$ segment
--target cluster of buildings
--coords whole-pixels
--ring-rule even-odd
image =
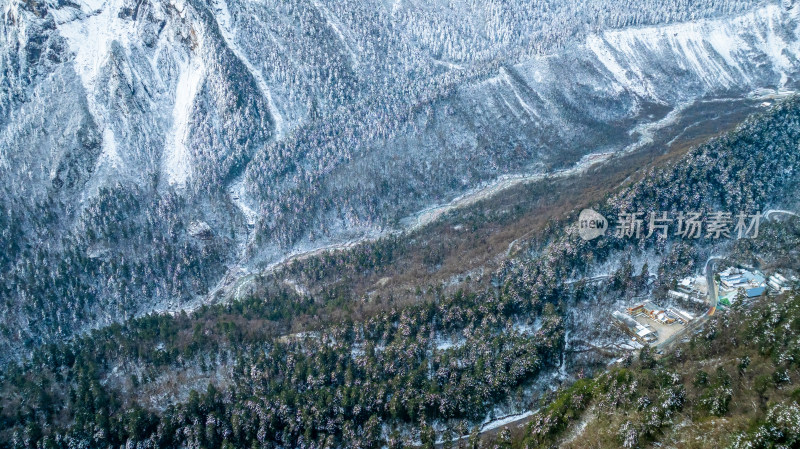
[[[767,286],[771,292],[777,293],[783,293],[791,289],[789,280],[776,271],[773,275],[768,278],[767,282]]]
[[[760,296],[766,292],[766,281],[764,275],[757,271],[752,272],[745,269],[735,268],[731,267],[719,273],[719,303],[728,306],[736,299],[739,294],[740,290],[744,292],[747,298],[751,298]]]
[[[719,273],[719,303],[723,305],[728,306],[739,297],[740,292],[743,292],[746,298],[752,298],[760,296],[766,293],[775,294],[779,294],[787,291],[791,288],[790,284],[798,279],[794,277],[788,279],[778,272],[773,273],[771,276],[767,277],[757,269],[752,271],[742,268],[737,268],[731,267]]]
[[[793,284],[797,284],[798,280],[794,275],[788,278],[777,272],[768,277],[757,270],[730,267],[718,274],[716,282],[710,286],[705,275],[683,278],[667,294],[668,298],[675,300],[679,303],[694,302],[708,304],[709,288],[718,289],[718,304],[728,306],[742,294],[749,298],[760,296],[766,293],[777,294],[790,290]],[[693,314],[677,307],[660,307],[648,300],[623,310],[612,311],[612,315],[617,324],[635,340],[642,344],[656,345],[665,342],[679,333],[697,318]]]
[[[642,343],[651,344],[667,338],[695,319],[693,314],[674,307],[661,308],[647,301],[626,309],[626,313],[615,311],[611,314],[623,328],[634,338]]]
[[[657,332],[650,326],[645,325],[638,322],[630,316],[618,311],[614,311],[612,315],[625,331],[626,331],[634,338],[642,343],[646,343],[649,344],[655,342],[658,338]]]
[[[688,277],[683,279],[677,284],[676,288],[668,291],[667,296],[671,298],[686,301],[695,301],[693,302],[703,303],[707,302],[707,296],[708,288],[706,280],[703,276],[696,276],[694,277]]]

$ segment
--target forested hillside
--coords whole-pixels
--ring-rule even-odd
[[[225,296],[240,279],[259,274],[295,254],[405,232],[426,209],[514,176],[542,176],[582,167],[588,154],[624,153],[682,137],[684,128],[703,128],[702,122],[682,123],[687,116],[716,120],[735,110],[738,118],[792,92],[800,69],[799,7],[790,1],[727,0],[701,2],[634,0],[609,4],[603,1],[406,1],[384,2],[317,0],[243,2],[236,0],[89,0],[85,1],[1,0],[0,5],[0,337],[0,363],[28,358],[36,348],[151,312],[191,310]]]
[[[488,447],[517,448],[650,447],[654,446],[687,447],[761,448],[796,447],[800,442],[800,395],[797,344],[800,333],[800,297],[793,294],[785,297],[769,298],[737,308],[710,321],[703,330],[661,357],[650,350],[643,350],[636,359],[631,358],[592,379],[581,379],[571,386],[548,397],[542,408],[527,425],[502,431]]]
[[[759,375],[766,396],[787,401],[792,396],[774,385],[790,385],[797,371],[790,357],[797,330],[796,299],[756,310],[770,320],[755,320],[756,312],[740,311],[711,322],[690,347],[659,361],[643,350],[642,365],[603,375],[607,354],[588,358],[575,351],[576,339],[591,339],[586,327],[597,322],[590,306],[610,297],[629,297],[648,290],[649,268],[635,272],[630,262],[618,264],[609,283],[564,282],[594,272],[603,262],[628,260],[641,251],[656,251],[658,282],[667,283],[697,267],[708,251],[707,243],[605,239],[587,242],[577,238],[573,221],[559,222],[530,238],[526,249],[497,273],[497,288],[444,294],[437,288],[424,293],[417,304],[395,306],[388,299],[363,313],[362,298],[338,298],[331,303],[275,285],[263,294],[229,304],[203,307],[190,314],[148,316],[98,330],[74,341],[43,346],[29,360],[5,366],[0,377],[0,441],[7,447],[107,447],[133,443],[142,447],[332,447],[427,446],[469,433],[509,405],[529,410],[553,376],[562,380],[594,374],[597,380],[579,382],[569,398],[546,404],[554,411],[574,411],[549,420],[519,438],[547,445],[570,417],[590,404],[624,410],[637,404],[637,414],[618,424],[623,414],[611,415],[606,440],[640,445],[660,435],[671,419],[695,409],[714,416],[738,416],[740,403],[726,392],[736,381],[737,372]],[[678,162],[666,164],[594,207],[610,216],[631,208],[745,209],[790,204],[797,198],[800,129],[800,100],[793,98],[749,119],[734,131],[695,148]],[[765,231],[781,236],[764,243],[742,241],[728,248],[750,258],[754,251],[776,260],[787,257],[800,240],[796,222],[765,224]],[[692,390],[683,391],[684,373],[670,374],[667,370],[710,354],[721,356]],[[790,401],[771,409],[766,400],[740,422],[762,419],[791,427],[783,417],[793,406]],[[733,344],[752,349],[751,365],[722,358]],[[729,338],[739,322],[749,334],[776,338]],[[294,322],[308,323],[301,332],[286,333]],[[765,437],[755,429],[741,439]],[[605,338],[628,339],[609,330]],[[643,391],[630,387],[640,378]],[[800,269],[791,259],[786,268]],[[738,318],[752,312],[753,320]]]

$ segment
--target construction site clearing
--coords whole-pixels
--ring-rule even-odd
[[[695,316],[688,312],[674,307],[661,308],[647,301],[627,308],[625,312],[615,311],[611,314],[623,330],[630,334],[632,338],[642,344],[657,346],[681,332],[690,323],[695,320]]]
[[[665,299],[667,302],[678,301],[687,304],[697,303],[708,307],[709,287],[718,292],[718,303],[713,305],[710,314],[717,306],[728,307],[737,299],[746,299],[764,294],[775,295],[800,287],[800,278],[790,274],[784,275],[776,271],[770,277],[754,269],[730,267],[717,275],[713,285],[709,286],[706,277],[701,275],[687,277],[675,283],[672,289],[668,291]],[[612,316],[616,324],[631,337],[630,348],[635,351],[644,346],[659,347],[674,339],[694,322],[698,322],[699,317],[678,307],[661,307],[652,302],[652,298],[622,310],[613,311]],[[609,363],[620,363],[624,356]]]
[[[619,326],[639,345],[659,346],[681,332],[698,317],[678,307],[661,307],[648,300],[627,308],[623,311],[615,311],[611,314]],[[731,267],[719,273],[713,287],[719,292],[718,306],[728,307],[739,296],[750,298],[766,293],[778,294],[789,290],[791,285],[797,285],[798,279],[794,276],[785,276],[777,272],[768,277],[758,271]],[[705,277],[700,275],[687,277],[679,281],[667,294],[667,299],[690,303],[708,304],[709,287]]]

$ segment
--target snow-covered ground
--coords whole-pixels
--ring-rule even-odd
[[[272,90],[267,86],[261,68],[256,67],[245,54],[239,46],[233,22],[226,0],[212,0],[212,4],[216,13],[216,19],[221,33],[226,44],[241,62],[245,65],[256,81],[259,89],[266,99],[270,108],[270,112],[275,122],[275,127],[276,139],[280,140],[285,136],[288,130],[288,124],[284,119],[284,115],[279,107],[275,102],[272,95]]]
[[[246,187],[243,179],[240,179],[233,183],[232,183],[228,190],[229,195],[231,199],[244,215],[248,226],[252,227],[257,223],[258,217],[258,212],[250,205],[250,201],[248,201]]]
[[[135,31],[131,22],[120,19],[117,14],[124,4],[124,0],[88,0],[79,2],[80,6],[79,12],[57,9],[52,13],[56,16],[58,32],[65,38],[74,57],[74,66],[83,83],[89,99],[91,112],[95,114],[101,114],[93,100],[101,67],[106,63],[112,41],[116,41],[123,46],[131,45],[131,34]]]
[[[176,89],[172,116],[173,124],[168,134],[163,156],[163,161],[162,165],[166,178],[170,184],[180,187],[185,187],[192,174],[191,154],[186,144],[194,101],[203,81],[205,73],[205,68],[202,58],[198,56],[192,56],[189,60],[182,63]]]
[[[74,56],[73,65],[84,87],[89,111],[97,122],[103,134],[103,151],[97,169],[106,170],[111,173],[119,173],[124,167],[124,161],[119,152],[116,138],[109,122],[110,112],[96,100],[98,89],[98,79],[102,68],[107,62],[112,43],[116,41],[123,46],[129,45],[134,28],[130,23],[120,19],[116,14],[125,2],[122,0],[90,0],[80,2],[80,8],[76,10],[55,9],[53,13],[58,31],[65,39],[70,51]]]

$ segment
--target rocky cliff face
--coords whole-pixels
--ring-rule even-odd
[[[599,0],[574,4],[516,2],[214,1],[3,1],[0,25],[0,213],[0,305],[3,354],[137,314],[190,304],[214,292],[225,273],[278,261],[288,253],[402,227],[403,218],[509,173],[545,172],[573,165],[590,153],[631,150],[653,139],[653,133],[668,127],[685,108],[725,98],[757,98],[794,88],[798,71],[798,9],[789,2],[778,4],[742,1],[696,3],[632,1],[610,6]]]

